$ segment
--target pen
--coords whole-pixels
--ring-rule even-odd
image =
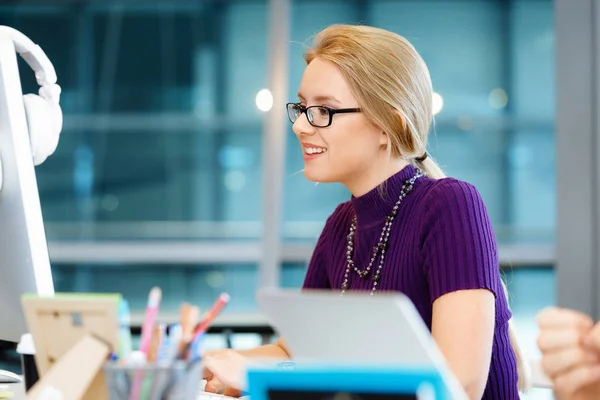
[[[194,338],[206,332],[210,325],[223,309],[230,301],[230,295],[226,293],[222,293],[215,302],[211,308],[200,322],[195,328],[194,333]]]
[[[119,349],[118,354],[121,359],[126,359],[131,352],[132,348],[131,338],[130,323],[130,314],[129,305],[126,299],[121,299],[118,306],[119,337]]]
[[[155,326],[150,346],[149,347],[148,356],[147,360],[149,364],[155,364],[158,360],[160,347],[165,333],[165,324],[161,323]],[[157,394],[157,387],[161,387],[158,384],[163,377],[162,374],[155,375],[151,373],[144,377],[141,390],[141,399],[148,399],[151,393],[154,398]]]
[[[145,318],[142,327],[140,343],[140,352],[147,357],[151,343],[153,334],[154,326],[158,313],[162,296],[161,288],[153,287],[149,294]],[[144,374],[144,373],[135,372],[129,399],[132,400],[139,400]]]
[[[182,329],[181,324],[172,324],[169,329],[169,333],[164,343],[163,348],[163,355],[159,356],[161,360],[171,361],[175,359],[178,353],[179,347],[180,342],[182,337]]]
[[[154,329],[152,338],[148,353],[148,359],[147,357],[149,363],[154,363],[158,360],[159,354],[159,350],[163,341],[165,332],[165,324],[159,323]]]
[[[154,326],[158,313],[162,296],[161,288],[153,287],[150,292],[147,305],[145,317],[142,327],[140,343],[140,350],[147,355],[151,343]]]
[[[200,309],[187,303],[181,305],[180,312],[181,336],[178,345],[178,353],[180,354],[187,349],[187,344],[193,339],[194,333],[194,325],[195,325],[200,313]]]
[[[190,347],[189,361],[192,363],[199,360],[203,351],[203,347],[205,335],[205,333],[202,333],[194,338]]]
[[[193,342],[201,335],[206,332],[210,325],[223,309],[230,301],[230,296],[226,293],[222,293],[215,302],[211,308],[200,322],[196,326],[194,330],[193,334],[190,340],[186,340],[184,347],[180,351],[178,357],[180,359],[184,359],[188,357],[188,353]]]

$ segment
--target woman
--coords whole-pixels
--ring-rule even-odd
[[[402,291],[412,300],[468,396],[473,399],[518,399],[517,365],[521,355],[511,348],[509,321],[511,315],[499,273],[496,242],[484,203],[474,187],[464,182],[447,178],[426,151],[428,133],[432,119],[432,85],[427,67],[413,46],[401,36],[384,30],[365,26],[333,25],[316,35],[314,47],[305,54],[306,66],[296,103],[287,104],[288,114],[304,155],[306,179],[317,182],[342,182],[352,194],[351,200],[340,205],[327,220],[310,262],[303,289],[329,289],[343,292],[357,290],[375,293],[383,291]],[[244,356],[290,358],[284,342],[280,340],[276,344],[241,352]],[[208,374],[207,391],[221,385],[217,371]],[[224,357],[219,351],[207,357]]]
[[[542,311],[537,318],[540,331],[538,339],[538,346],[542,354],[542,368],[553,384],[555,393],[560,400],[595,400],[600,399],[600,322],[594,326],[593,320],[588,316],[573,310],[552,307]]]

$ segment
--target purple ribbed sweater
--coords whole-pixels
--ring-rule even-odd
[[[386,256],[377,291],[401,291],[411,299],[427,326],[431,330],[433,302],[440,296],[457,290],[483,288],[495,293],[496,318],[490,370],[483,400],[518,400],[516,360],[509,341],[508,322],[511,315],[501,283],[495,235],[485,206],[477,190],[470,184],[451,178],[436,180],[422,177],[417,180],[411,193],[403,200],[392,226]],[[318,241],[309,265],[303,288],[341,290],[345,270],[347,237],[353,215],[357,215],[357,228],[354,239],[354,260],[362,271],[369,262],[386,218],[399,196],[402,184],[416,173],[414,166],[408,166],[389,179],[383,185],[360,197],[352,197],[350,201],[340,204],[327,221]],[[349,275],[350,290],[371,290],[373,281],[369,278],[378,265],[376,260],[368,279],[362,279],[352,270]]]

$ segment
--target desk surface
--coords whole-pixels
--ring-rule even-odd
[[[25,400],[25,395],[24,386],[21,382],[16,384],[10,384],[10,390],[14,392],[14,395],[11,400]],[[198,396],[197,400],[239,400],[234,398],[221,395],[218,395],[202,392],[197,395]]]
[[[14,392],[14,397],[13,395],[12,399],[17,400],[21,400],[25,399],[25,392],[23,383],[17,383],[13,384],[9,384],[10,390]]]

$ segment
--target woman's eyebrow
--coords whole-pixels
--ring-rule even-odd
[[[323,95],[319,95],[314,97],[314,100],[318,102],[334,102],[340,104],[342,103],[334,97],[333,96]],[[306,100],[304,96],[300,93],[297,94],[297,95],[299,99],[303,101]]]

